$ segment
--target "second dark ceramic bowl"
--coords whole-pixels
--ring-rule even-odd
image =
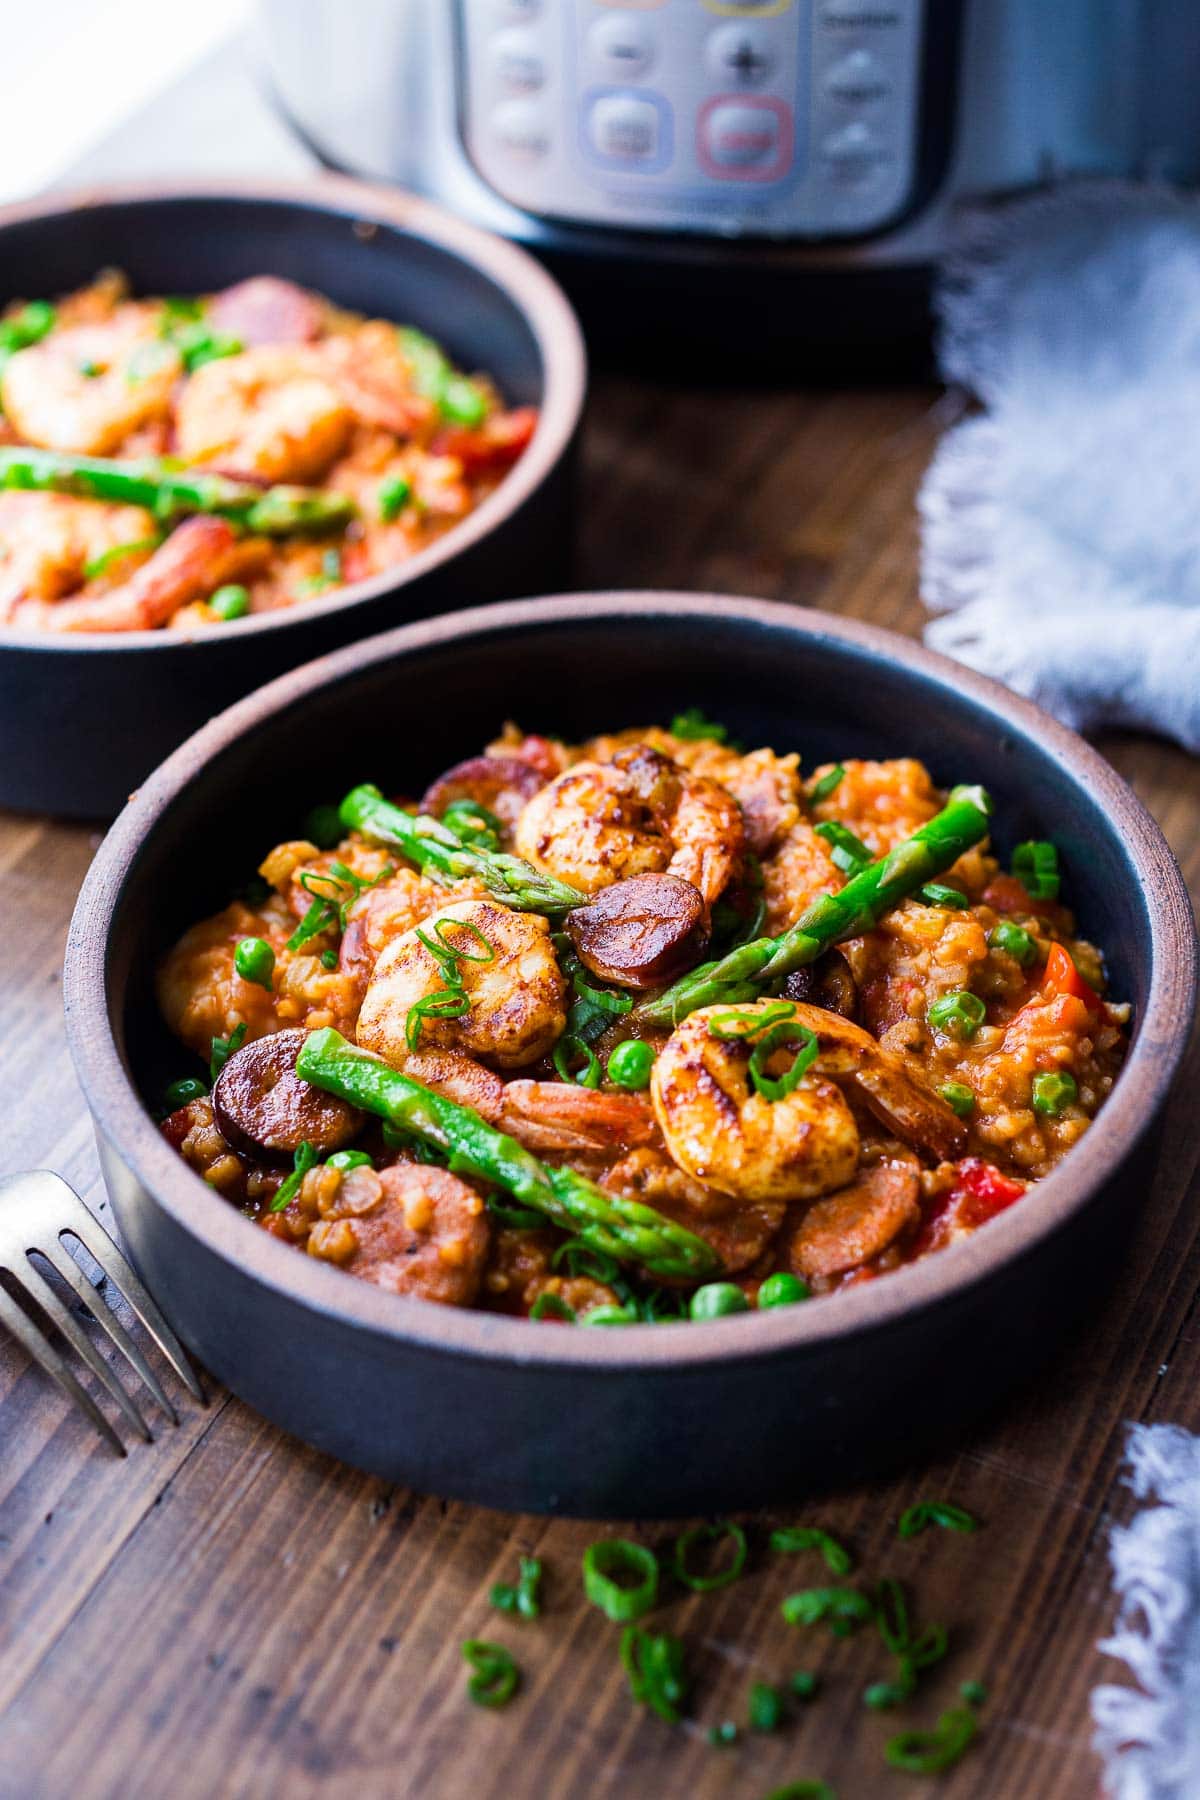
[[[407,627],[297,671],[213,721],[154,774],[112,828],[84,884],[70,933],[65,975],[69,1035],[121,1231],[138,1267],[187,1345],[237,1393],[304,1440],[393,1480],[502,1507],[630,1517],[721,1510],[795,1498],[830,1480],[911,1457],[934,1436],[955,1432],[1044,1359],[1094,1292],[1131,1201],[1146,1202],[1138,1159],[1185,1045],[1195,996],[1195,936],[1185,886],[1157,827],[1114,771],[1078,738],[995,684],[898,638],[853,623],[762,602],[634,593],[513,603]],[[941,784],[982,781],[994,795],[999,853],[1031,835],[1056,839],[1083,931],[1106,949],[1113,994],[1134,1003],[1130,1057],[1099,1119],[1051,1178],[965,1243],[834,1297],[711,1323],[580,1331],[397,1298],[299,1253],[251,1225],[189,1170],[159,1135],[149,1109],[181,1064],[156,1015],[154,962],[183,928],[224,903],[272,843],[295,833],[306,810],[365,779],[408,792],[487,741],[505,717],[570,737],[669,717],[695,703],[746,742],[802,751],[806,766],[837,755],[920,756]]]
[[[524,252],[408,195],[325,177],[293,188],[232,185],[80,193],[0,210],[0,298],[59,295],[85,283],[107,265],[123,269],[137,293],[203,293],[260,272],[287,277],[355,311],[422,327],[443,342],[460,367],[490,372],[510,404],[537,404],[541,417],[532,444],[495,492],[461,525],[403,565],[318,601],[184,636],[173,631],[52,636],[0,631],[0,805],[77,817],[112,817],[142,777],[187,735],[239,696],[321,652],[408,619],[536,588],[566,577],[570,546],[573,456],[587,383],[583,342],[572,311],[555,282]]]

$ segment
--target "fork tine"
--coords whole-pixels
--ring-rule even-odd
[[[88,1336],[61,1300],[41,1270],[27,1258],[28,1267],[40,1285],[32,1291],[25,1282],[24,1271],[18,1278],[71,1344],[122,1411],[133,1429],[147,1442],[153,1442],[153,1435],[137,1407]]]
[[[174,1425],[179,1425],[178,1415],[141,1350],[112,1310],[95,1284],[89,1280],[64,1245],[56,1245],[54,1251],[40,1243],[38,1250],[91,1311],[97,1324],[129,1361],[158,1404]]]
[[[107,1230],[63,1179],[51,1171],[38,1171],[35,1177],[19,1177],[52,1186],[55,1222],[60,1235],[65,1230],[71,1233],[121,1292],[134,1313],[193,1397],[201,1404],[206,1404],[204,1393],[182,1347],[152,1298]]]
[[[24,1347],[29,1354],[80,1409],[118,1456],[125,1458],[128,1452],[116,1431],[52,1346],[6,1290],[0,1285],[0,1322]]]

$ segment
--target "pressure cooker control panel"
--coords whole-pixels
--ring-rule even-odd
[[[852,236],[880,229],[902,211],[913,180],[924,0],[458,0],[461,119],[465,144],[479,174],[505,199],[536,215],[591,224],[808,237]]]

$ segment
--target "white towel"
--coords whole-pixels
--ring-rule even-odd
[[[1157,1497],[1161,1504],[1140,1511],[1129,1526],[1113,1530],[1110,1554],[1120,1608],[1113,1636],[1100,1644],[1100,1650],[1125,1662],[1139,1686],[1098,1686],[1091,1695],[1096,1747],[1104,1763],[1107,1792],[1117,1800],[1195,1800],[1200,1793],[1200,1439],[1175,1426],[1133,1426],[1128,1437],[1129,1484],[1139,1498]]]
[[[966,215],[960,246],[946,264],[939,300],[942,373],[978,397],[987,410],[948,432],[921,487],[922,599],[938,617],[926,629],[929,644],[1003,680],[1077,728],[1117,725],[1156,731],[1200,751],[1200,203],[1160,187],[1090,181]]]

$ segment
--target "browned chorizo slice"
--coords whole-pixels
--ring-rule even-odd
[[[668,873],[648,873],[620,881],[600,890],[588,904],[577,908],[567,915],[566,928],[581,961],[596,976],[626,987],[647,988],[667,980],[700,957],[706,938],[706,909],[699,891],[689,882]]]
[[[486,807],[496,815],[507,829],[511,830],[524,806],[546,783],[542,774],[526,760],[514,756],[484,755],[458,763],[446,771],[428,787],[421,801],[421,811],[440,818],[452,801],[466,799]]]
[[[289,281],[270,276],[258,276],[238,283],[215,295],[207,307],[207,320],[213,327],[234,337],[246,348],[267,345],[298,344],[314,341],[320,334],[323,320],[322,304],[315,296]]]
[[[897,1158],[883,1161],[861,1174],[855,1182],[812,1205],[790,1238],[787,1255],[793,1272],[807,1279],[841,1274],[873,1259],[920,1219],[918,1169],[915,1161]]]
[[[415,1296],[446,1305],[470,1306],[478,1294],[488,1253],[490,1229],[483,1200],[470,1186],[445,1169],[403,1162],[388,1168],[368,1182],[357,1169],[346,1183],[348,1206],[342,1209],[336,1202],[309,1235],[309,1253],[334,1262],[351,1274],[393,1293]]]
[[[274,1033],[246,1044],[226,1061],[211,1094],[216,1120],[222,1134],[231,1145],[255,1156],[289,1160],[305,1141],[322,1157],[348,1144],[362,1127],[362,1114],[343,1101],[304,1082],[295,1072],[295,1062],[308,1034],[302,1028]]]

